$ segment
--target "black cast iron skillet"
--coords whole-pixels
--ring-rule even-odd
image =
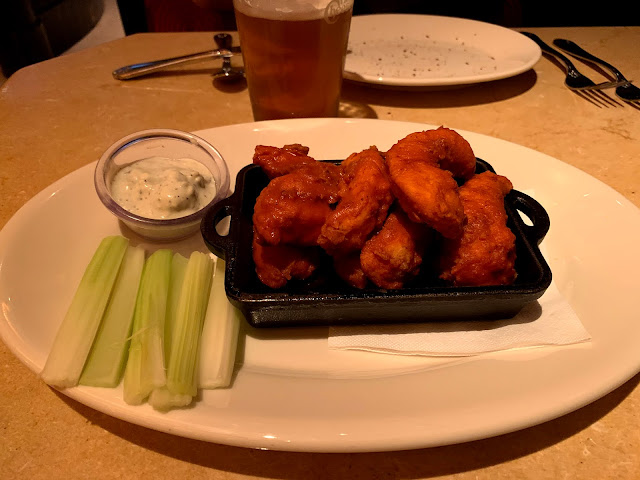
[[[413,322],[508,318],[514,315],[525,305],[538,299],[551,283],[551,272],[538,247],[550,228],[549,216],[543,207],[534,199],[519,191],[512,190],[505,199],[508,223],[516,238],[516,270],[518,275],[514,284],[508,286],[452,287],[440,280],[435,269],[425,264],[419,276],[400,290],[387,290],[373,287],[360,290],[346,284],[333,272],[331,258],[327,256],[326,260],[310,279],[303,281],[291,281],[284,288],[275,290],[263,285],[257,277],[252,256],[253,208],[257,197],[269,180],[258,165],[248,165],[238,172],[234,194],[210,208],[201,222],[201,232],[207,247],[215,254],[226,261],[225,290],[230,302],[241,310],[249,324],[255,327],[279,327]],[[221,235],[216,228],[225,217],[230,217],[229,234]],[[495,170],[486,162],[477,158],[476,173]],[[530,220],[526,224],[519,212]]]

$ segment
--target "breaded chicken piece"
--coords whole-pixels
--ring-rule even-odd
[[[358,250],[341,256],[334,257],[334,268],[337,274],[348,284],[356,288],[363,289],[368,285],[368,279],[362,268],[360,258],[360,251]]]
[[[318,242],[330,255],[343,255],[351,251],[360,250],[373,231],[379,229],[383,224],[389,209],[394,200],[384,161],[378,149],[374,146],[361,152],[350,155],[341,165],[344,183],[339,195],[340,199],[335,209],[328,217],[322,228]]]
[[[271,245],[315,246],[322,227],[331,211],[330,204],[337,202],[341,181],[341,172],[339,167],[333,164],[313,161],[314,163],[302,166],[287,174],[274,178],[262,191],[256,200],[253,216],[253,225],[261,243]]]
[[[272,288],[280,288],[286,285],[287,282],[293,278],[302,280],[310,277],[317,267],[319,260],[319,252],[317,247],[299,247],[283,245],[273,246],[259,244],[257,235],[254,232],[253,247],[252,253],[256,269],[256,274],[262,283]]]
[[[409,280],[413,278],[418,274],[423,258],[424,251],[430,239],[430,231],[425,225],[412,222],[401,209],[395,209],[389,215],[380,231],[364,244],[360,257],[361,267],[367,278],[380,288],[393,289],[401,288]]]
[[[503,285],[512,284],[516,277],[515,264],[516,254],[514,233],[506,226],[507,218],[504,205],[504,197],[512,188],[511,182],[505,177],[489,172],[484,172],[473,177],[460,188],[460,196],[467,219],[461,238],[444,241],[441,262],[441,278],[457,286]]]
[[[476,157],[468,141],[455,131],[444,127],[435,129],[412,133],[396,143],[394,153],[401,152],[404,161],[411,162],[423,162],[438,166],[444,170],[449,171],[456,179],[466,180],[474,176],[476,165]]]
[[[465,218],[463,208],[458,193],[458,186],[450,172],[443,170],[436,166],[420,162],[411,163],[397,162],[388,160],[392,189],[401,207],[412,221],[427,224],[447,238],[455,238],[461,236]]]
[[[259,145],[255,147],[253,159],[253,163],[259,165],[266,174],[271,179],[287,174],[300,167],[300,166],[316,162],[314,158],[308,156],[309,148],[300,144],[284,145],[282,148],[270,146]]]
[[[457,190],[457,183],[454,178],[469,179],[475,172],[476,158],[468,142],[455,131],[441,127],[437,129],[412,133],[393,145],[385,155],[387,165],[394,192],[401,206],[413,221],[427,224],[448,238],[455,238],[461,235],[464,222],[464,214]]]

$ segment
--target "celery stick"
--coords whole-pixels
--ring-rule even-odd
[[[231,305],[226,297],[224,283],[225,261],[219,258],[216,261],[215,273],[212,284],[212,289],[205,318],[201,340],[199,367],[199,388],[211,389],[229,386],[233,372],[235,360],[240,322],[242,317],[241,313]]]
[[[170,349],[172,340],[173,330],[175,326],[176,313],[187,267],[188,259],[176,252],[173,256],[169,292],[165,327],[164,348],[164,352],[165,364],[170,357]]]
[[[148,403],[155,409],[164,412],[176,407],[185,407],[191,404],[193,397],[187,394],[175,394],[170,392],[166,386],[152,390],[154,391],[149,395]]]
[[[197,365],[202,327],[210,294],[213,271],[213,261],[209,255],[199,252],[193,252],[189,259],[177,308],[169,359],[167,367],[167,388],[171,394],[196,396],[198,387],[197,376]]]
[[[137,293],[145,258],[145,252],[143,248],[130,245],[127,250],[114,285],[113,291],[80,378],[79,383],[83,385],[102,387],[116,387],[120,382],[128,353],[129,339]]]
[[[175,253],[172,260],[172,266],[168,300],[164,342],[165,365],[167,367],[170,354],[173,333],[176,323],[176,317],[178,305],[188,263],[188,259],[177,253]],[[167,411],[175,407],[181,407],[188,406],[192,401],[192,395],[177,395],[170,392],[166,386],[153,389],[147,402],[154,408],[161,411]]]
[[[48,384],[59,387],[69,387],[77,385],[84,365],[105,310],[111,292],[128,245],[128,240],[120,236],[109,236],[102,240],[87,267],[57,334],[41,375],[42,379]]]
[[[125,368],[123,396],[126,403],[134,405],[142,404],[154,389],[166,385],[163,339],[172,259],[173,253],[167,249],[160,249],[153,253],[146,261],[144,266],[133,319],[133,327],[129,351],[129,357]]]

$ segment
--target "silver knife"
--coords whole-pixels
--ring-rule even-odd
[[[235,46],[228,49],[219,49],[196,53],[188,55],[130,65],[119,68],[111,72],[114,78],[120,80],[127,80],[157,72],[180,64],[193,63],[205,60],[219,58],[228,57],[241,54],[240,46]]]

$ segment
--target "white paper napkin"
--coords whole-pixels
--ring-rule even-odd
[[[420,323],[414,324],[331,327],[329,331],[329,349],[339,349],[362,350],[389,354],[435,356],[468,356],[503,350],[541,346],[576,344],[590,340],[590,336],[571,307],[552,282],[549,288],[539,300],[527,305],[513,318],[501,320]]]

